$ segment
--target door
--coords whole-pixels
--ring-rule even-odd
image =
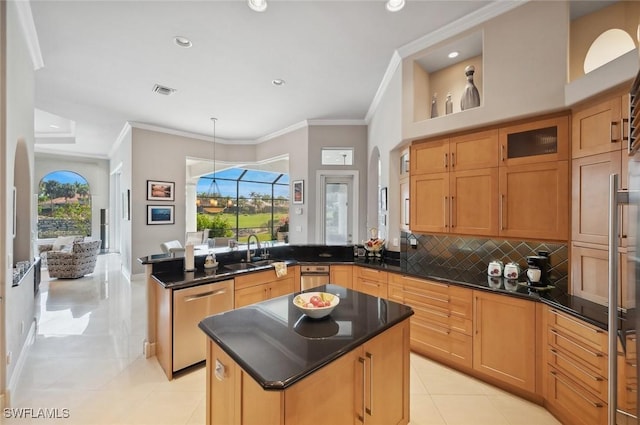
[[[324,180],[324,197],[323,201],[324,213],[324,243],[328,245],[344,245],[352,243],[353,231],[353,225],[351,200],[353,197],[353,178],[348,176],[340,177],[326,177]]]

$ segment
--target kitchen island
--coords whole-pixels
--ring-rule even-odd
[[[207,425],[252,424],[287,424],[304,425],[360,423],[405,424],[409,423],[409,318],[413,313],[411,308],[385,299],[371,296],[336,285],[330,284],[314,289],[339,295],[340,303],[329,317],[317,320],[307,318],[292,303],[295,293],[208,317],[198,324],[209,338],[207,344]]]

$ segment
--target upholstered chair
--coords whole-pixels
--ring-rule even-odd
[[[70,252],[58,251],[49,251],[47,255],[49,277],[62,278],[68,278],[72,279],[79,278],[94,271],[98,253],[101,245],[101,240],[93,241],[80,241],[74,242]]]

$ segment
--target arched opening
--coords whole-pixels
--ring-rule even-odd
[[[14,262],[30,260],[33,256],[31,252],[31,215],[27,212],[31,211],[30,203],[31,193],[31,169],[26,141],[21,138],[17,143],[14,162],[14,176],[13,215],[13,252]]]
[[[38,204],[38,239],[55,238],[59,236],[91,236],[91,197],[90,186],[84,177],[72,171],[58,170],[45,175],[39,183]]]
[[[585,57],[584,64],[584,73],[586,74],[598,68],[635,49],[635,45],[633,39],[626,31],[619,29],[609,29],[597,37],[591,45]]]

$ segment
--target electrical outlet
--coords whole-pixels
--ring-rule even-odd
[[[398,238],[393,238],[392,245],[395,247],[399,246],[398,245]]]
[[[297,232],[301,232],[302,230],[302,226],[298,225],[295,227],[296,231]]]

